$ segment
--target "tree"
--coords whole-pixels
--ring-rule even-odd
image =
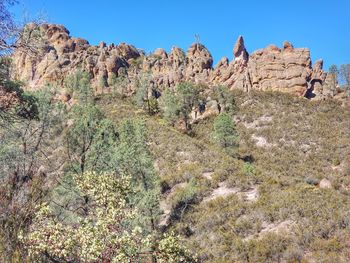
[[[327,74],[330,74],[331,84],[331,89],[333,93],[333,96],[336,92],[338,81],[338,77],[339,71],[336,65],[331,65],[329,68],[329,73]]]
[[[84,173],[87,163],[88,154],[97,135],[101,126],[101,122],[104,118],[103,115],[94,102],[93,93],[90,83],[90,79],[87,73],[79,71],[67,79],[66,83],[66,87],[72,91],[73,91],[78,101],[73,107],[70,114],[70,118],[72,119],[72,124],[66,135],[67,152],[71,165],[71,169],[76,173]]]
[[[42,203],[47,194],[48,190],[46,182],[56,176],[62,164],[61,159],[48,154],[58,147],[56,141],[50,139],[54,136],[59,136],[62,129],[62,125],[61,118],[64,113],[64,109],[59,103],[53,104],[54,92],[49,88],[44,88],[40,91],[32,95],[36,108],[36,114],[30,118],[28,117],[8,121],[3,119],[0,122],[5,122],[0,128],[0,198],[0,261],[5,262],[10,262],[15,258],[20,259],[25,256],[25,252],[18,240],[18,232],[26,232],[36,210],[35,205]]]
[[[66,147],[71,168],[73,173],[83,174],[85,170],[94,168],[97,172],[106,171],[113,171],[115,164],[112,163],[112,158],[113,150],[116,146],[118,134],[115,125],[108,119],[104,115],[96,104],[94,100],[92,88],[90,84],[90,79],[88,74],[83,72],[78,71],[67,80],[66,85],[72,90],[74,90],[78,103],[73,106],[69,115],[72,123],[67,132],[66,137]]]
[[[6,41],[10,38],[11,38],[16,29],[15,24],[12,17],[10,12],[9,12],[8,8],[18,2],[14,0],[1,0],[0,3],[0,54],[1,54],[10,47],[8,43]]]
[[[77,99],[79,104],[84,105],[90,105],[94,104],[94,97],[93,90],[90,83],[90,77],[88,73],[79,69],[77,71],[70,75],[66,77],[64,81],[64,85],[67,90],[69,92],[74,94],[76,99]]]
[[[118,135],[115,125],[109,120],[104,115],[95,103],[88,73],[79,71],[68,77],[65,83],[66,87],[72,91],[78,102],[72,108],[68,115],[71,123],[66,132],[64,142],[65,149],[67,156],[66,171],[60,178],[60,182],[55,188],[53,192],[55,199],[54,207],[56,212],[61,214],[61,218],[68,219],[72,218],[72,211],[79,209],[81,213],[86,214],[89,201],[88,196],[83,196],[76,192],[73,176],[77,175],[81,175],[88,170],[93,170],[97,172],[113,172],[116,168],[113,157],[116,148]]]
[[[184,120],[186,129],[189,130],[190,128],[189,124],[190,114],[195,106],[197,106],[199,102],[199,99],[200,91],[198,87],[190,83],[180,83],[176,88],[176,92],[179,97],[180,107],[180,114],[183,119]]]
[[[174,91],[168,91],[165,96],[164,101],[164,117],[173,123],[174,123],[177,118],[181,118],[184,121],[186,130],[190,130],[190,125],[189,121],[190,119],[190,115],[192,111],[200,102],[201,97],[200,96],[201,91],[201,87],[186,82],[177,85]]]
[[[11,14],[8,8],[18,3],[18,0],[0,0],[0,56],[9,55],[13,50],[17,50],[23,52],[34,55],[43,47],[44,42],[41,33],[40,29],[40,25],[43,21],[39,18],[29,23],[25,26],[20,26],[15,23]]]
[[[122,75],[117,77],[116,73],[112,73],[114,72],[108,74],[108,86],[111,87],[113,96],[118,95],[122,97],[126,96],[127,92],[127,89],[129,81],[128,81],[127,77],[126,77]]]
[[[66,193],[63,196],[72,196],[71,192],[74,191],[72,175],[82,174],[86,171],[91,170],[98,172],[108,172],[117,174],[122,173],[131,176],[134,188],[138,190],[130,198],[131,204],[137,206],[140,212],[137,219],[142,226],[149,232],[155,231],[159,214],[159,180],[153,168],[153,162],[147,146],[147,138],[145,124],[141,122],[130,120],[124,121],[118,131],[112,122],[105,117],[94,102],[87,75],[78,73],[78,75],[71,76],[70,85],[72,89],[76,91],[76,95],[79,103],[74,105],[69,116],[72,122],[67,132],[66,139],[66,147],[68,155],[69,169],[62,182],[65,186],[57,189],[61,194],[56,196],[61,200],[61,206],[66,207],[71,207],[75,209],[80,206],[83,208],[83,212],[86,213],[86,208],[89,204],[89,199],[85,196],[77,197],[65,200],[62,196],[62,192]],[[70,189],[68,192],[63,188]]]
[[[138,208],[139,214],[136,218],[136,224],[142,226],[146,233],[155,233],[157,229],[157,224],[159,219],[160,213],[159,203],[160,199],[160,189],[159,178],[154,169],[154,164],[153,159],[148,149],[147,142],[147,133],[145,123],[139,120],[125,120],[122,124],[119,133],[119,144],[116,151],[117,153],[116,163],[118,172],[130,176],[134,192],[130,197],[131,206]]]
[[[141,227],[128,228],[127,222],[136,215],[136,209],[128,206],[128,196],[133,190],[130,177],[125,175],[117,177],[113,174],[106,173],[98,174],[94,172],[86,172],[75,177],[79,191],[86,195],[95,203],[91,206],[87,217],[80,217],[78,225],[63,224],[55,220],[55,216],[47,205],[41,205],[40,209],[35,218],[28,235],[22,237],[22,241],[28,248],[35,262],[122,262],[143,262],[151,256],[155,256],[156,262],[195,262],[195,260],[185,248],[180,245],[178,237],[172,234],[166,235],[159,240],[152,243],[149,236],[143,237]],[[155,247],[154,251],[149,247]]]
[[[216,143],[221,147],[228,151],[229,153],[234,154],[235,151],[238,146],[238,135],[235,128],[232,118],[228,113],[222,113],[216,117],[214,121],[213,128],[213,132],[212,137],[215,143]]]
[[[339,75],[345,85],[345,89],[348,93],[349,97],[350,95],[350,64],[343,64],[342,66],[341,64],[339,71]]]
[[[104,119],[103,115],[97,107],[93,105],[83,105],[79,104],[74,106],[70,115],[72,116],[73,124],[67,132],[66,139],[66,144],[68,157],[71,165],[72,170],[76,173],[84,173],[86,167],[93,164],[97,162],[97,160],[88,160],[92,156],[90,152],[94,146],[94,144],[99,135],[103,132],[101,128],[108,129],[109,124]],[[93,157],[94,158],[100,158],[97,156]]]
[[[105,89],[108,85],[108,81],[106,77],[105,76],[101,74],[98,78],[98,88],[100,89],[101,93],[103,93]]]
[[[159,112],[159,108],[157,99],[153,95],[153,90],[150,81],[150,76],[148,75],[144,75],[139,78],[137,83],[136,86],[136,95],[135,100],[137,105],[146,109],[149,115],[153,115]]]
[[[178,117],[180,112],[180,105],[179,101],[174,92],[168,89],[164,93],[163,100],[163,105],[164,109],[163,116],[167,121],[173,125]]]
[[[10,77],[10,66],[11,62],[9,58],[3,57],[2,59],[0,56],[0,126],[4,124],[8,125],[9,122],[13,122],[17,119],[22,117],[29,118],[33,118],[36,113],[36,106],[34,97],[29,94],[25,93],[21,88],[19,82],[12,81]]]
[[[236,112],[237,108],[233,94],[229,91],[227,87],[223,86],[219,86],[215,88],[214,87],[213,98],[211,98],[217,100],[217,101],[219,105],[219,111],[222,112],[226,112],[232,114],[233,114]]]

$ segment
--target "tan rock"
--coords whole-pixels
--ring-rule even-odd
[[[290,42],[286,41],[283,43],[283,47],[285,51],[292,51],[294,48],[292,44]]]
[[[328,179],[325,178],[321,180],[319,184],[319,187],[322,189],[328,189],[332,188],[332,184],[331,183]]]
[[[126,61],[121,58],[115,55],[113,55],[107,59],[106,62],[106,67],[108,72],[112,72],[116,73],[120,67],[122,67],[126,65]]]
[[[248,58],[248,52],[247,52],[244,44],[244,40],[242,36],[239,36],[234,46],[234,51],[233,49],[234,57],[236,58],[240,57],[244,60],[247,60]]]
[[[155,50],[153,54],[156,56],[157,56],[163,59],[166,59],[168,56],[165,50],[161,48],[159,48]]]
[[[124,76],[127,80],[129,93],[132,94],[138,76],[146,73],[151,75],[151,83],[161,89],[174,86],[181,82],[188,81],[198,83],[204,83],[209,86],[224,85],[232,89],[240,89],[247,91],[252,89],[259,90],[272,90],[285,92],[311,98],[315,97],[321,99],[334,96],[334,92],[330,91],[330,77],[322,70],[323,62],[317,60],[312,68],[310,52],[307,48],[294,48],[290,42],[283,42],[283,49],[273,45],[256,51],[249,55],[245,47],[243,36],[239,36],[233,48],[234,59],[230,62],[227,58],[222,58],[213,69],[213,59],[210,53],[204,45],[197,43],[190,46],[186,53],[178,47],[173,47],[169,54],[163,49],[156,49],[151,55],[147,55],[133,46],[125,43],[117,45],[111,44],[107,46],[103,41],[97,46],[91,46],[85,39],[71,37],[69,32],[63,25],[45,24],[40,26],[40,30],[43,36],[42,48],[38,55],[34,57],[18,50],[13,55],[13,77],[26,82],[29,88],[39,88],[47,82],[63,83],[63,79],[74,70],[81,68],[90,74],[92,85],[99,83],[98,79],[105,79],[113,73]],[[27,28],[35,27],[35,24],[28,24]]]

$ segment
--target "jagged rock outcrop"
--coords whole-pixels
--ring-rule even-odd
[[[181,49],[177,47],[173,47],[169,55],[162,49],[158,49],[152,54],[144,58],[143,66],[143,70],[150,73],[153,77],[155,84],[158,86],[170,87],[184,81],[190,81],[198,83],[205,82],[207,81],[212,69],[213,59],[209,51],[202,44],[196,43],[191,46],[186,53]]]
[[[247,68],[248,63],[249,59],[249,55],[245,47],[243,37],[240,35],[234,46],[233,55],[234,53],[234,59],[229,63],[227,58],[222,58],[213,72],[211,79],[212,82],[218,85],[224,85],[234,89],[235,88],[243,89],[247,91],[251,88],[251,84],[250,79]]]
[[[130,60],[139,58],[141,54],[135,47],[123,43],[118,46],[101,44],[98,46],[90,46],[87,40],[79,38],[71,38],[68,31],[64,26],[43,24],[38,28],[42,37],[42,45],[41,52],[35,57],[28,53],[20,50],[15,52],[13,56],[14,77],[25,82],[28,88],[34,88],[42,86],[47,82],[56,82],[61,84],[64,78],[73,71],[79,68],[90,73],[93,83],[98,84],[102,78],[106,80],[111,73],[118,75],[120,68],[129,66]]]
[[[232,89],[241,89],[247,91],[252,89],[259,90],[277,90],[311,98],[322,98],[331,96],[329,88],[325,86],[327,75],[322,69],[323,64],[321,60],[316,62],[312,68],[310,52],[307,48],[294,48],[290,42],[284,42],[282,48],[272,45],[256,51],[249,55],[245,47],[243,37],[239,36],[234,46],[233,52],[234,58],[231,62],[225,57],[218,62],[215,68],[213,68],[213,57],[203,44],[196,43],[191,46],[186,53],[178,47],[173,47],[169,54],[163,49],[156,49],[151,55],[146,55],[133,46],[124,43],[117,45],[101,42],[98,46],[92,46],[84,39],[71,37],[68,30],[64,26],[44,24],[38,29],[43,37],[41,53],[34,57],[19,51],[15,52],[13,56],[13,75],[27,84],[28,88],[34,88],[39,87],[47,82],[55,82],[62,85],[64,77],[79,68],[90,73],[93,85],[97,92],[109,87],[109,78],[123,76],[128,80],[130,94],[134,82],[141,74],[147,74],[150,83],[159,89],[171,87],[183,81],[191,81],[197,83],[204,83],[209,86],[224,85]]]
[[[221,83],[232,88],[239,88],[249,92],[250,89],[261,90],[272,90],[286,92],[302,96],[311,97],[318,96],[319,98],[324,97],[322,86],[325,80],[327,75],[322,69],[323,63],[321,60],[316,62],[313,69],[311,62],[310,53],[307,48],[294,48],[292,44],[288,42],[283,42],[283,48],[281,49],[274,45],[271,45],[266,48],[258,50],[249,55],[244,45],[243,37],[240,35],[234,47],[234,59],[230,64],[226,58],[221,60],[213,72],[211,81],[218,84]]]

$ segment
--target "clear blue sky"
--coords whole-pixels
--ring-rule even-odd
[[[106,1],[80,0],[20,0],[20,4],[13,8],[13,12],[18,19],[22,19],[24,12],[34,17],[40,13],[45,15],[49,22],[63,24],[68,28],[73,36],[85,38],[92,44],[96,44],[103,40],[108,43],[117,43],[124,42],[132,44],[149,52],[158,47],[162,47],[169,51],[173,45],[178,46],[186,50],[195,40],[194,34],[199,34],[201,42],[207,47],[212,54],[216,63],[223,55],[232,59],[232,49],[236,38],[240,35],[244,36],[246,46],[249,52],[265,47],[271,43],[281,46],[284,40],[288,40],[296,47],[310,47],[313,62],[319,58],[324,58],[326,70],[330,64],[337,64],[350,63],[350,0],[272,0],[268,1],[258,0],[201,0],[151,0],[147,1],[137,0],[110,0]]]

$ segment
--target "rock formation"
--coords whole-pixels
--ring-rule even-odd
[[[26,83],[28,88],[34,88],[39,87],[47,82],[63,83],[64,77],[79,68],[88,72],[91,76],[93,85],[98,92],[108,87],[108,79],[114,75],[117,77],[122,76],[127,78],[131,92],[134,80],[143,74],[148,74],[151,83],[160,89],[174,86],[182,81],[191,81],[197,83],[204,83],[209,86],[224,85],[232,89],[255,90],[273,90],[286,92],[310,98],[323,98],[332,95],[326,83],[327,75],[322,69],[323,61],[317,61],[312,68],[309,49],[305,48],[295,48],[289,42],[285,42],[282,48],[272,45],[256,51],[249,55],[245,47],[243,37],[240,36],[234,46],[233,52],[234,58],[230,63],[228,58],[223,57],[213,69],[213,57],[205,46],[199,43],[193,44],[186,53],[178,47],[173,47],[169,54],[163,49],[156,49],[152,54],[147,55],[133,46],[124,43],[117,45],[112,44],[107,46],[103,41],[97,46],[91,46],[86,40],[72,37],[64,26],[44,24],[39,29],[43,42],[40,54],[34,57],[19,51],[13,54],[13,75]]]
[[[28,88],[36,88],[48,82],[54,82],[62,84],[63,79],[74,70],[79,69],[84,70],[90,73],[93,82],[97,83],[98,81],[105,80],[113,73],[117,75],[122,72],[121,68],[128,68],[131,61],[140,57],[140,53],[135,47],[123,43],[117,46],[112,45],[106,46],[103,42],[98,46],[90,46],[86,40],[78,38],[71,38],[68,31],[64,26],[43,24],[38,30],[42,36],[42,46],[41,51],[38,55],[34,57],[25,52],[18,51],[13,54],[14,77],[25,82]]]

